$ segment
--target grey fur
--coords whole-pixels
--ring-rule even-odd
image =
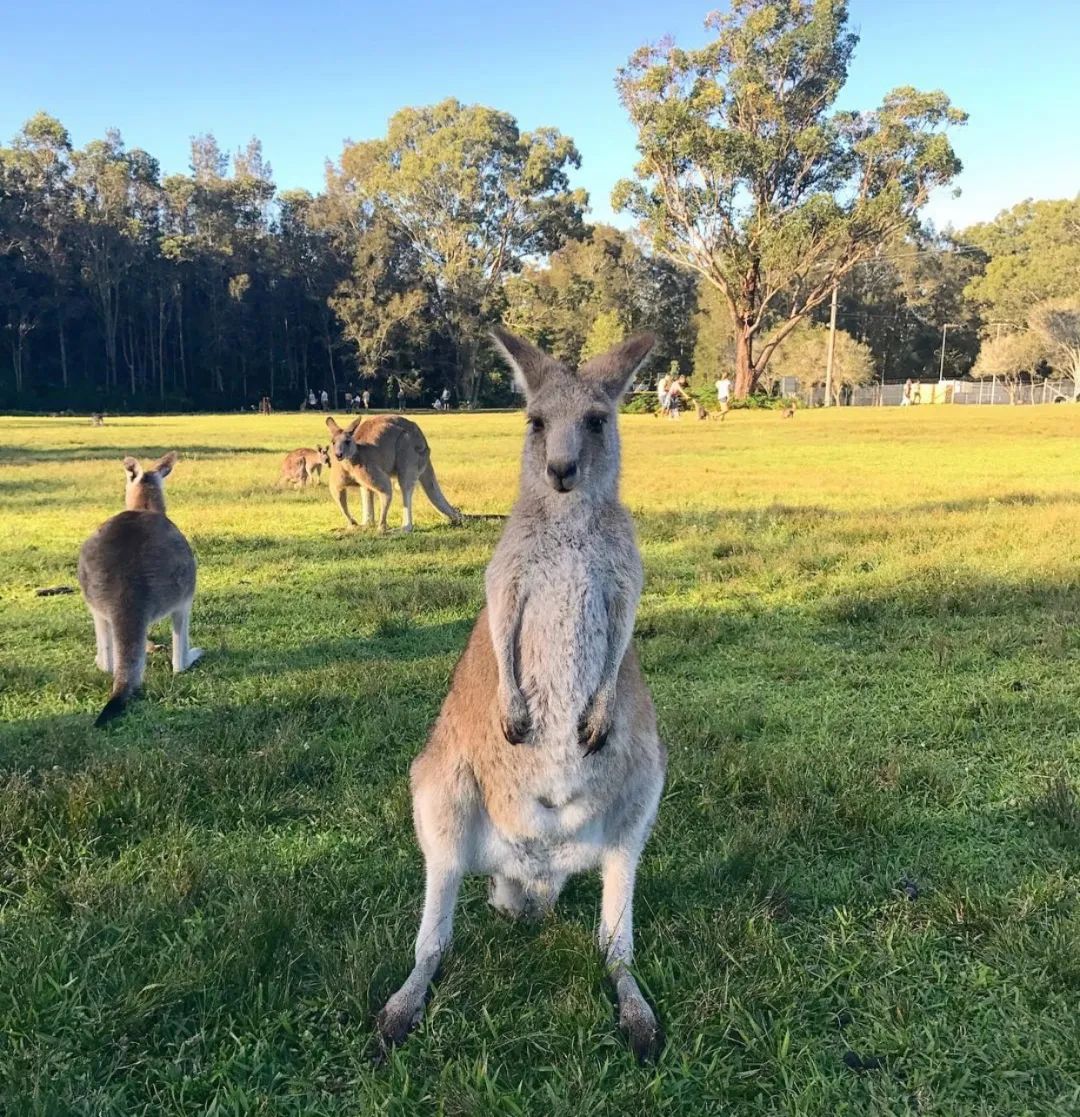
[[[569,875],[599,867],[604,881],[599,936],[618,999],[620,1023],[640,1059],[655,1055],[662,1041],[660,1026],[631,973],[633,888],[637,864],[653,823],[663,784],[667,753],[658,737],[653,707],[630,641],[643,573],[630,516],[618,500],[619,454],[616,403],[653,346],[652,337],[633,338],[574,372],[507,332],[494,335],[526,392],[530,427],[523,451],[520,493],[486,574],[487,607],[481,614],[426,747],[411,767],[415,827],[426,865],[426,895],[412,974],[379,1014],[378,1027],[385,1044],[400,1041],[422,1016],[427,988],[451,940],[454,904],[464,874],[489,874],[491,905],[513,918],[549,913]]]
[[[78,580],[94,620],[98,668],[115,676],[109,700],[94,724],[102,725],[120,714],[143,680],[149,625],[167,616],[173,624],[172,659],[174,672],[184,671],[202,656],[202,649],[189,647],[188,626],[196,579],[196,562],[186,538],[166,516],[163,484],[178,458],[172,452],[145,472],[133,457],[123,459],[127,478],[125,497],[126,510],[106,521],[81,547],[78,563]]]

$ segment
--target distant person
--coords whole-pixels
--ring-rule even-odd
[[[665,374],[658,382],[656,387],[659,414],[664,416],[668,415],[669,410],[671,386],[673,382],[670,374]]]
[[[314,390],[309,390],[307,402],[308,402],[308,407],[312,409],[316,408],[318,402]]]
[[[351,392],[346,392],[344,397],[345,401],[345,406],[347,411],[351,411],[353,403],[353,396]]]
[[[732,386],[732,382],[730,377],[726,372],[724,375],[715,382],[715,386],[720,410],[720,415],[721,421],[725,418],[729,408],[729,403]]]
[[[370,404],[370,391],[366,389],[362,392],[361,398],[363,409],[368,411]]]
[[[444,387],[443,391],[440,398],[441,398],[442,409],[447,410],[450,408],[451,394],[448,387]]]
[[[903,387],[902,397],[900,403],[901,406],[911,406],[913,399],[913,382],[909,377],[906,381]]]
[[[689,401],[689,397],[684,385],[685,377],[678,379],[673,379],[668,390],[668,417],[673,420],[681,420],[682,401]]]
[[[321,391],[320,396],[321,407],[324,412],[329,411],[329,398],[328,393],[325,388]]]
[[[403,412],[406,408],[406,399],[404,385],[399,385],[397,393],[398,410]]]

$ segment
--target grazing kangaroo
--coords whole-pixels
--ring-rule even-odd
[[[290,482],[299,487],[305,487],[312,479],[316,485],[321,484],[321,475],[324,468],[330,468],[330,448],[318,446],[314,449],[308,448],[299,448],[289,453],[284,459],[278,484],[283,485]]]
[[[168,615],[172,621],[172,669],[178,673],[193,665],[203,654],[201,649],[188,647],[188,626],[196,579],[196,562],[186,538],[166,516],[163,483],[177,462],[177,454],[171,451],[145,472],[134,458],[126,457],[123,462],[127,476],[124,511],[108,520],[81,546],[78,563],[78,580],[94,620],[98,668],[115,676],[110,696],[94,725],[101,726],[122,713],[134,691],[140,686],[144,672],[149,625]]]
[[[634,882],[638,861],[654,820],[664,780],[667,753],[658,736],[654,709],[630,640],[643,577],[630,514],[619,502],[618,401],[655,344],[651,335],[634,337],[573,372],[524,340],[500,329],[493,335],[526,395],[528,421],[518,498],[486,573],[486,607],[478,618],[428,742],[411,767],[414,824],[425,862],[426,890],[412,973],[379,1014],[377,1025],[384,1045],[400,1041],[421,1018],[427,989],[451,940],[455,902],[464,874],[490,875],[490,904],[512,918],[549,913],[569,875],[599,867],[603,879],[599,941],[617,994],[620,1024],[641,1060],[659,1052],[662,1030],[630,971]]]
[[[412,531],[412,494],[418,480],[432,504],[452,523],[461,523],[461,512],[448,502],[440,489],[431,463],[429,446],[420,428],[412,421],[398,415],[385,415],[367,419],[359,417],[346,428],[341,428],[333,417],[327,416],[326,423],[331,435],[331,468],[329,485],[331,494],[337,502],[351,527],[370,526],[374,520],[374,493],[379,492],[381,500],[379,531],[387,531],[387,517],[392,498],[392,478],[397,477],[403,500],[403,532]],[[359,526],[349,511],[347,493],[348,487],[360,487],[362,495],[362,518]]]

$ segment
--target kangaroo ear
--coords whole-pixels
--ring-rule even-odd
[[[328,415],[325,420],[327,428],[328,428],[332,436],[336,436],[341,433],[341,429],[339,425],[333,417]]]
[[[347,429],[350,434],[356,431],[363,421],[363,417],[357,417],[350,425]]]
[[[542,383],[545,371],[551,360],[544,352],[532,343],[513,334],[500,326],[495,326],[490,332],[490,336],[511,369],[521,390],[527,394],[537,390]]]
[[[580,367],[579,374],[582,378],[600,384],[613,400],[620,399],[635,375],[648,359],[656,343],[656,336],[650,333],[642,333],[628,338],[605,353],[593,358]]]
[[[129,483],[134,483],[142,476],[142,470],[137,460],[134,457],[128,456],[123,459],[124,467]]]
[[[178,455],[176,451],[171,451],[162,457],[152,468],[163,480],[170,474],[178,459]]]

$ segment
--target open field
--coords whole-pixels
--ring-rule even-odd
[[[347,533],[324,488],[295,493],[272,488],[285,450],[325,439],[319,415],[122,420],[0,419],[0,1112],[7,1114],[807,1114],[1065,1115],[1080,1109],[1080,407],[1041,408],[847,410],[798,414],[733,413],[725,424],[624,417],[624,495],[637,516],[647,574],[636,634],[671,754],[668,787],[638,883],[637,971],[669,1034],[659,1065],[637,1068],[618,1035],[593,938],[600,900],[596,879],[573,881],[551,921],[524,929],[489,914],[483,880],[465,882],[455,944],[419,1032],[383,1066],[373,1066],[372,1014],[409,969],[423,874],[410,823],[406,776],[482,599],[482,572],[514,494],[522,424],[519,416],[420,415],[448,499],[484,519],[449,528],[417,491],[418,530],[410,537]],[[122,503],[124,453],[147,457],[175,447],[183,457],[168,483],[171,516],[190,537],[201,566],[191,636],[208,654],[191,672],[173,679],[164,653],[151,657],[144,700],[107,732],[89,728],[109,689],[94,663],[92,622],[79,596],[34,597],[34,587],[73,584],[78,544]]]

